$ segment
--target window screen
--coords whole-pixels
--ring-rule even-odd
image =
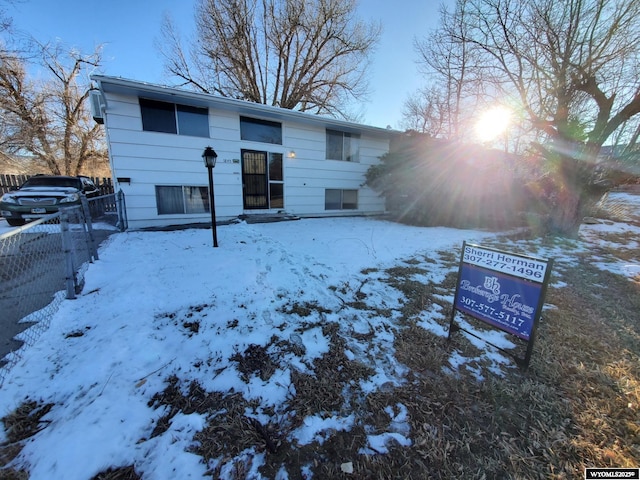
[[[194,106],[177,105],[177,113],[179,133],[180,135],[184,135],[204,137],[209,137],[208,108],[192,107]]]

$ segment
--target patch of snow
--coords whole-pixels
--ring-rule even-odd
[[[307,445],[313,442],[316,442],[322,445],[327,437],[334,431],[339,431],[350,430],[353,425],[355,418],[353,414],[346,417],[340,417],[335,415],[327,418],[322,418],[316,415],[305,417],[302,425],[291,433],[291,438],[296,440],[299,445]]]
[[[335,323],[346,345],[346,360],[363,363],[375,373],[358,381],[363,395],[404,383],[408,369],[395,359],[394,339],[399,327],[396,321],[404,301],[401,293],[384,282],[384,270],[405,259],[429,257],[437,262],[428,264],[429,273],[413,279],[440,284],[452,269],[438,262],[440,250],[458,255],[463,241],[480,244],[496,237],[493,233],[445,228],[423,228],[364,218],[325,218],[266,224],[238,224],[218,227],[219,248],[212,249],[210,231],[194,229],[169,232],[128,232],[114,234],[100,250],[100,260],[87,267],[84,290],[75,301],[63,301],[48,328],[32,346],[23,348],[20,360],[6,375],[0,398],[0,418],[10,413],[28,398],[54,405],[43,419],[48,425],[29,440],[13,464],[28,470],[31,480],[58,478],[84,480],[111,466],[133,465],[150,478],[201,478],[207,469],[220,468],[221,476],[230,475],[235,461],[245,461],[249,478],[262,478],[258,469],[265,461],[264,454],[250,448],[233,459],[216,459],[206,465],[189,449],[195,432],[203,428],[205,419],[197,414],[174,416],[168,430],[154,439],[149,438],[164,409],[148,406],[154,395],[164,390],[168,376],[177,375],[185,386],[194,380],[209,392],[238,392],[259,404],[249,415],[265,424],[267,408],[280,413],[295,390],[291,380],[292,370],[313,374],[314,360],[329,352],[330,340],[321,326]],[[490,372],[499,374],[514,363],[483,342],[468,338],[483,352],[476,358],[467,358],[454,349],[443,369],[455,375],[463,365],[479,379]],[[309,416],[291,435],[300,445],[325,441],[334,431],[351,429],[356,417],[333,414],[329,417]],[[409,447],[407,409],[398,403],[387,411],[391,419],[390,431],[368,435],[364,453],[385,453],[393,443]],[[537,256],[556,259],[553,277],[554,288],[562,288],[561,269],[575,262],[575,253],[587,251],[588,241],[598,241],[595,229],[581,231],[582,242],[568,242],[562,247],[538,244]],[[243,377],[233,356],[243,354],[251,344],[265,348],[277,364],[266,382],[255,373]],[[415,319],[420,326],[442,338],[448,333],[441,306],[432,304]],[[515,347],[505,332],[484,329],[480,336],[503,349]],[[638,275],[636,263],[615,261],[619,274]],[[322,306],[323,312],[312,309],[308,317],[286,313],[304,304]],[[451,305],[453,292],[442,289],[436,297]],[[356,299],[366,304],[366,311],[348,305]],[[631,233],[640,231],[613,224],[607,227]],[[281,345],[291,346],[305,354],[296,354]],[[4,427],[0,427],[0,441],[7,438]],[[301,472],[311,478],[311,466]]]

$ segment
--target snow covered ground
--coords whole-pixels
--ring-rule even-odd
[[[84,290],[76,300],[63,302],[50,327],[33,346],[23,349],[22,358],[7,375],[0,398],[0,418],[8,414],[28,399],[54,405],[44,418],[47,426],[31,438],[11,466],[28,470],[32,480],[58,478],[85,480],[108,468],[134,464],[146,479],[202,478],[211,466],[189,450],[196,432],[205,427],[206,417],[196,413],[175,415],[166,433],[150,438],[156,423],[166,411],[148,406],[154,395],[166,388],[166,379],[175,373],[186,384],[195,379],[207,392],[240,392],[245,399],[257,401],[258,408],[245,414],[265,423],[268,411],[282,412],[291,395],[291,371],[313,373],[313,360],[328,352],[330,343],[319,323],[336,323],[345,335],[345,356],[367,364],[376,372],[358,386],[364,393],[404,382],[405,367],[393,360],[393,323],[403,303],[402,293],[381,281],[382,270],[416,257],[431,258],[429,273],[416,279],[439,283],[453,267],[438,260],[440,251],[459,256],[463,240],[481,244],[495,237],[492,233],[444,228],[419,228],[366,218],[334,218],[251,225],[244,223],[218,227],[219,248],[212,248],[211,231],[194,229],[170,232],[127,232],[113,235],[100,250],[100,260],[88,268]],[[283,352],[274,372],[266,381],[255,375],[245,379],[232,358],[252,345],[271,346],[279,340],[300,346],[298,353]],[[337,414],[325,417],[309,416],[290,436],[299,445],[322,441],[333,431],[351,429],[353,416]],[[361,453],[383,453],[390,438],[402,445],[412,444],[402,404],[389,412],[394,428],[368,437],[369,447]],[[613,231],[640,233],[640,228],[621,224],[587,226],[582,233],[586,242],[598,242],[598,235]],[[444,337],[447,321],[436,307],[420,316],[420,326]],[[477,343],[496,372],[514,366],[511,360],[481,342]],[[391,316],[367,314],[345,306],[357,291],[372,309],[391,311]],[[638,273],[638,263],[602,260],[602,267],[632,277]],[[571,248],[535,251],[538,257],[554,257],[557,262],[570,261]],[[448,364],[453,373],[470,361],[454,349]],[[345,332],[364,333],[374,331],[373,344],[365,344]],[[509,349],[507,335],[496,331],[490,341]],[[295,312],[299,305],[322,305],[305,316]],[[242,455],[254,456],[254,479],[263,454],[249,451]],[[585,242],[575,242],[576,251],[585,248]],[[7,436],[0,427],[0,442]],[[561,287],[561,278],[555,278],[556,286]]]

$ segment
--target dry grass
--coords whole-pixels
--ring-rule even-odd
[[[238,353],[230,357],[230,360],[237,362],[237,368],[240,373],[243,381],[248,382],[252,375],[257,374],[263,381],[267,381],[273,374],[277,366],[271,358],[267,351],[267,347],[251,344],[245,350],[242,354]]]
[[[141,478],[135,470],[133,466],[126,466],[128,467],[111,468],[94,476],[91,480],[140,480]]]
[[[585,467],[640,467],[640,286],[624,278],[594,268],[588,254],[576,254],[574,264],[558,266],[555,278],[561,277],[566,287],[549,289],[546,301],[556,307],[544,311],[529,370],[524,371],[512,366],[497,374],[480,350],[459,334],[450,342],[418,325],[420,318],[439,304],[444,327],[451,307],[441,298],[454,292],[458,257],[442,251],[437,258],[416,257],[388,270],[363,270],[360,288],[343,285],[330,288],[344,301],[336,313],[316,304],[291,302],[280,313],[303,318],[304,328],[321,327],[331,346],[328,352],[315,360],[308,371],[291,370],[288,399],[278,410],[261,408],[259,400],[247,400],[238,392],[206,392],[198,382],[186,382],[175,376],[167,378],[165,390],[156,394],[148,405],[165,410],[150,436],[164,435],[177,413],[200,413],[208,418],[205,428],[195,435],[192,450],[208,465],[210,478],[219,478],[224,469],[229,479],[246,479],[258,452],[264,454],[264,463],[258,470],[267,478],[273,478],[284,467],[290,478],[304,478],[304,467],[316,478],[385,479],[461,478],[568,479],[583,478]],[[267,382],[288,355],[304,356],[304,347],[275,336],[264,346],[250,345],[230,358],[245,382],[256,376]],[[360,343],[371,356],[379,334],[393,332],[392,356],[407,369],[401,385],[386,384],[372,393],[361,385],[375,373],[373,358],[346,356],[351,341]],[[29,402],[3,420],[12,437],[1,451],[5,465],[19,453],[20,444],[47,424],[41,420],[52,406]],[[387,454],[373,454],[366,437],[394,430],[391,414],[402,407],[406,408],[410,447],[389,443]],[[381,288],[394,288],[403,295],[403,304],[392,315],[370,306],[362,289],[369,273],[376,273]],[[354,423],[346,430],[320,432],[320,438],[300,445],[294,434],[306,417],[351,417]],[[439,284],[415,280],[435,265],[448,267],[452,272]],[[198,334],[198,306],[192,319],[167,317],[181,333]],[[376,315],[380,326],[365,333],[352,331],[346,319],[355,317],[371,319]],[[101,473],[96,479],[140,479],[133,466]],[[451,369],[449,362],[453,349],[469,358],[468,368]],[[0,478],[27,478],[25,472],[0,469]],[[335,324],[324,320],[326,313],[344,314],[344,321]],[[340,464],[352,462],[353,474],[342,473]],[[558,240],[538,242],[542,249]],[[484,381],[479,381],[474,371],[481,371]]]
[[[24,479],[28,478],[27,473],[21,470],[9,469],[1,468],[7,465],[17,457],[21,451],[25,441],[45,428],[49,423],[42,418],[52,409],[53,404],[46,404],[33,400],[27,400],[9,415],[1,419],[4,425],[7,439],[5,443],[0,444],[0,479],[4,480],[15,479]]]
[[[599,271],[586,264],[580,267],[568,270],[565,277],[573,287],[552,291],[550,301],[563,306],[561,310],[548,312],[548,334],[541,343],[546,357],[538,356],[534,368],[555,384],[569,405],[574,427],[571,444],[576,451],[576,461],[585,466],[638,467],[640,463],[640,426],[638,422],[640,403],[640,367],[638,353],[640,349],[640,327],[638,313],[640,309],[640,290],[637,285],[616,275]],[[556,365],[542,363],[543,358],[556,358]],[[554,338],[553,346],[545,338]]]
[[[638,365],[640,293],[632,282],[585,265],[564,268],[563,279],[569,286],[549,291],[548,302],[559,307],[545,312],[530,370],[509,369],[501,376],[488,374],[482,383],[468,370],[461,369],[453,375],[446,363],[454,347],[474,358],[480,351],[463,338],[457,338],[453,345],[415,324],[416,315],[441,299],[435,296],[455,287],[455,272],[439,285],[418,283],[411,276],[425,272],[413,261],[387,271],[384,281],[406,295],[394,343],[396,360],[409,368],[404,386],[388,386],[366,395],[357,383],[373,374],[371,367],[345,356],[347,330],[334,323],[323,324],[323,334],[331,339],[330,351],[313,363],[313,373],[291,371],[291,395],[283,412],[273,413],[269,422],[263,425],[246,415],[258,407],[236,393],[220,396],[208,407],[209,425],[195,436],[199,446],[193,450],[215,466],[209,473],[216,479],[225,463],[233,479],[246,478],[254,460],[240,453],[247,450],[265,453],[265,464],[259,469],[266,478],[273,478],[284,465],[291,478],[298,478],[303,467],[309,468],[316,478],[516,478],[563,479],[580,478],[588,466],[636,467],[640,462],[638,412],[640,401],[640,369]],[[381,455],[362,454],[368,435],[385,432],[390,428],[389,410],[400,404],[407,408],[412,446],[388,445],[389,453]],[[357,419],[348,431],[325,432],[323,441],[299,446],[292,434],[307,416],[352,415]],[[277,364],[278,358],[269,357],[266,347],[251,346],[235,358],[245,375],[263,375],[257,364]],[[360,341],[374,341],[375,331],[350,335]],[[345,462],[353,463],[354,474],[345,475],[339,467]],[[191,402],[179,396],[172,411]],[[454,266],[454,258],[440,258],[436,260]],[[487,373],[482,359],[473,365]]]

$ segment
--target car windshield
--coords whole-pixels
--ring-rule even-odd
[[[50,187],[71,187],[81,189],[81,182],[77,179],[73,178],[57,177],[32,177],[26,181],[23,185],[23,187],[45,186]]]

